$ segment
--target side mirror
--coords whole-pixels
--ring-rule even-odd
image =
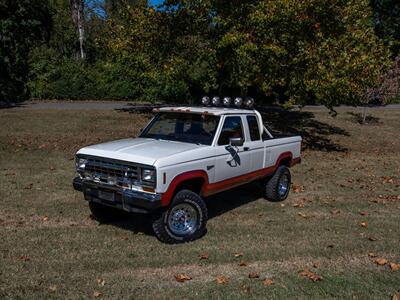
[[[242,146],[244,142],[242,138],[230,138],[229,141],[230,141],[230,145],[233,146]]]

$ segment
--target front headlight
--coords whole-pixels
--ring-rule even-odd
[[[77,170],[81,170],[85,169],[86,163],[87,163],[87,159],[86,158],[82,158],[76,157],[76,168]]]
[[[144,181],[153,182],[155,181],[155,170],[153,169],[142,169],[141,179]]]

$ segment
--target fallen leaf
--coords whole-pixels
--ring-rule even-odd
[[[362,227],[368,227],[368,223],[366,222],[361,222],[360,225]]]
[[[304,270],[300,272],[300,275],[306,277],[307,277],[311,280],[315,282],[318,281],[322,281],[322,277],[321,276],[316,274],[312,272],[307,268],[304,269]]]
[[[228,282],[228,279],[226,277],[222,276],[217,276],[216,279],[217,284],[224,284]]]
[[[379,258],[375,260],[375,263],[379,265],[384,265],[388,263],[387,259],[381,258]]]
[[[363,212],[359,212],[359,213],[361,216],[365,216],[368,215],[368,212],[362,211]]]
[[[57,290],[57,286],[55,285],[50,285],[49,288],[50,291],[55,292]]]
[[[19,258],[24,262],[30,261],[30,258],[28,256],[24,255],[23,255]]]
[[[313,265],[314,268],[320,268],[320,262],[315,262]]]
[[[377,238],[372,236],[367,238],[371,241],[376,241],[379,239]]]
[[[47,216],[45,216],[41,219],[45,222],[49,220],[49,217]]]
[[[177,274],[179,275],[175,275],[175,278],[177,282],[181,282],[181,283],[192,279],[191,277],[185,274]]]
[[[234,257],[239,258],[237,257],[242,257],[243,255],[243,253],[238,253],[234,254]]]
[[[93,296],[97,298],[102,296],[102,293],[97,291],[96,290],[93,294]]]
[[[252,273],[249,273],[248,277],[251,279],[256,279],[260,277],[260,275],[259,274],[255,272],[250,272]]]
[[[331,214],[336,215],[341,213],[342,212],[338,209],[333,209],[332,211],[331,209]]]
[[[201,253],[199,256],[200,261],[201,260],[206,259],[210,258],[209,257],[208,253]]]
[[[247,266],[247,263],[243,262],[241,262],[240,261],[239,266],[243,267]]]
[[[54,166],[50,166],[49,170],[52,171],[56,170],[55,169],[55,167]]]
[[[25,189],[32,189],[33,185],[33,183],[30,183],[23,188]]]
[[[263,282],[264,286],[270,286],[274,284],[274,280],[272,279],[267,278],[267,280],[266,278]]]
[[[296,193],[304,192],[305,188],[304,190],[304,186],[298,185],[300,186],[296,185],[293,185],[292,188],[293,192]]]
[[[96,279],[97,284],[100,286],[104,286],[105,284],[105,280],[103,279]]]
[[[369,257],[374,258],[378,256],[374,253],[372,252],[369,252],[368,255]]]
[[[400,270],[400,264],[392,263],[390,263],[390,267],[393,272]]]
[[[300,202],[301,203],[295,203],[294,202],[293,207],[299,208],[303,208],[304,207],[304,203]]]

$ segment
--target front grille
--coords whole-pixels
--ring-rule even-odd
[[[98,158],[88,158],[84,171],[85,173],[85,177],[90,177],[87,179],[92,179],[92,180],[119,186],[122,187],[128,182],[133,182],[139,179],[139,167],[132,165],[124,164]]]

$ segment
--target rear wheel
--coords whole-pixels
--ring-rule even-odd
[[[205,232],[208,215],[206,205],[200,196],[193,192],[188,190],[181,190],[175,196],[170,207],[159,216],[153,223],[153,229],[158,239],[168,244],[180,243],[192,241],[202,236]]]
[[[265,182],[264,187],[264,198],[265,198],[271,201],[281,201],[285,200],[288,196],[290,189],[291,181],[291,177],[290,170],[285,166],[279,166],[275,173],[270,179]]]

